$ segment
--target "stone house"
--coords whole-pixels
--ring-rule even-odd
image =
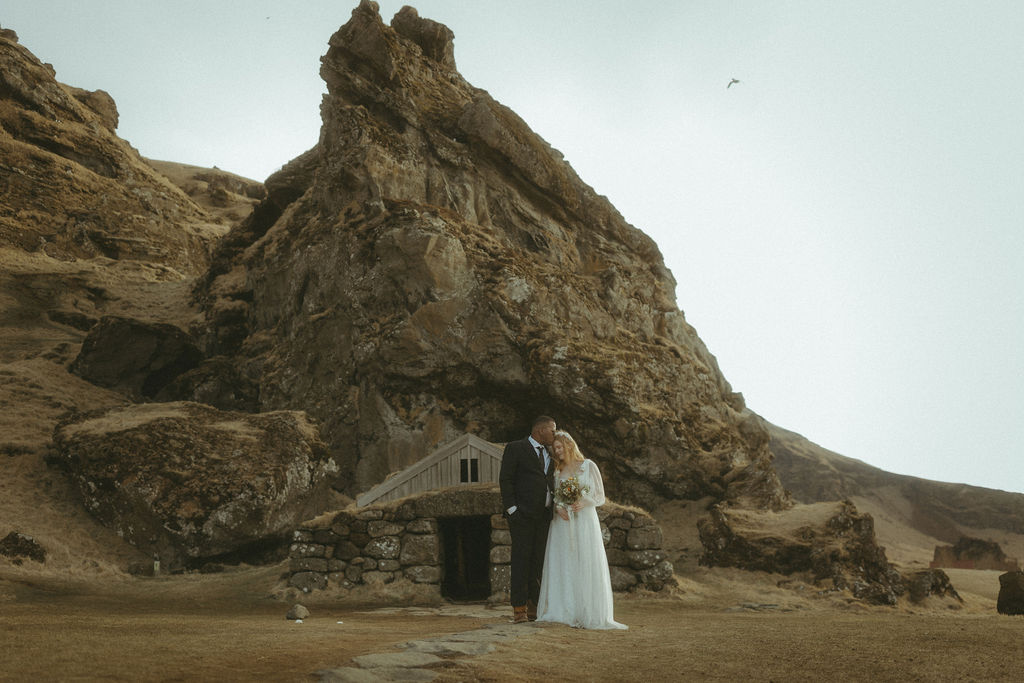
[[[510,531],[501,511],[501,498],[497,483],[502,447],[466,434],[357,498],[357,504],[340,511],[326,513],[296,528],[290,551],[290,585],[306,592],[330,587],[348,589],[361,585],[388,584],[398,581],[435,585],[441,598],[507,602],[510,570]],[[646,511],[609,502],[598,508],[614,590],[658,590],[675,583],[673,568],[662,549],[662,531]]]

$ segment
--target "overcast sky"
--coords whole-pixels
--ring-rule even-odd
[[[1024,2],[1005,1],[863,0],[664,1],[578,0],[420,0],[418,12],[454,30],[456,63],[465,78],[517,112],[632,223],[655,239],[678,282],[678,304],[753,411],[830,449],[892,472],[1024,492],[1024,172]],[[119,105],[121,134],[145,156],[224,169],[260,180],[317,142],[322,84],[317,72],[330,35],[347,20],[358,1],[236,2],[129,0],[2,0],[0,21],[69,85],[109,91]],[[386,22],[404,3],[380,2]]]

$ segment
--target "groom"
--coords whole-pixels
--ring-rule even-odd
[[[535,621],[549,525],[552,518],[552,480],[554,464],[550,450],[556,428],[555,419],[541,415],[534,420],[530,436],[507,444],[502,457],[499,480],[504,513],[509,523],[511,538],[511,577],[510,594],[515,623]]]

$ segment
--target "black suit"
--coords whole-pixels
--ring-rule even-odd
[[[554,466],[553,459],[549,457],[546,472],[539,454],[528,439],[507,443],[503,454],[499,478],[503,509],[508,519],[512,542],[511,553],[511,573],[510,598],[513,606],[526,605],[528,600],[536,604],[538,600],[548,531],[552,516],[551,507],[547,505],[548,493],[551,489]],[[510,516],[507,510],[514,506],[517,510]]]

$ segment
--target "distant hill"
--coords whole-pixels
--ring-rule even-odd
[[[963,535],[998,541],[1008,555],[1024,558],[1024,495],[963,484],[939,482],[887,472],[856,459],[844,456],[817,445],[797,433],[769,424],[770,448],[779,477],[798,502],[809,503],[852,498],[860,510],[872,513],[884,546],[888,534],[891,545],[906,544],[905,556],[920,562],[922,553],[930,557],[935,544],[954,544]],[[898,527],[903,527],[917,533],[912,535],[915,541],[908,543],[906,534],[889,531]]]

